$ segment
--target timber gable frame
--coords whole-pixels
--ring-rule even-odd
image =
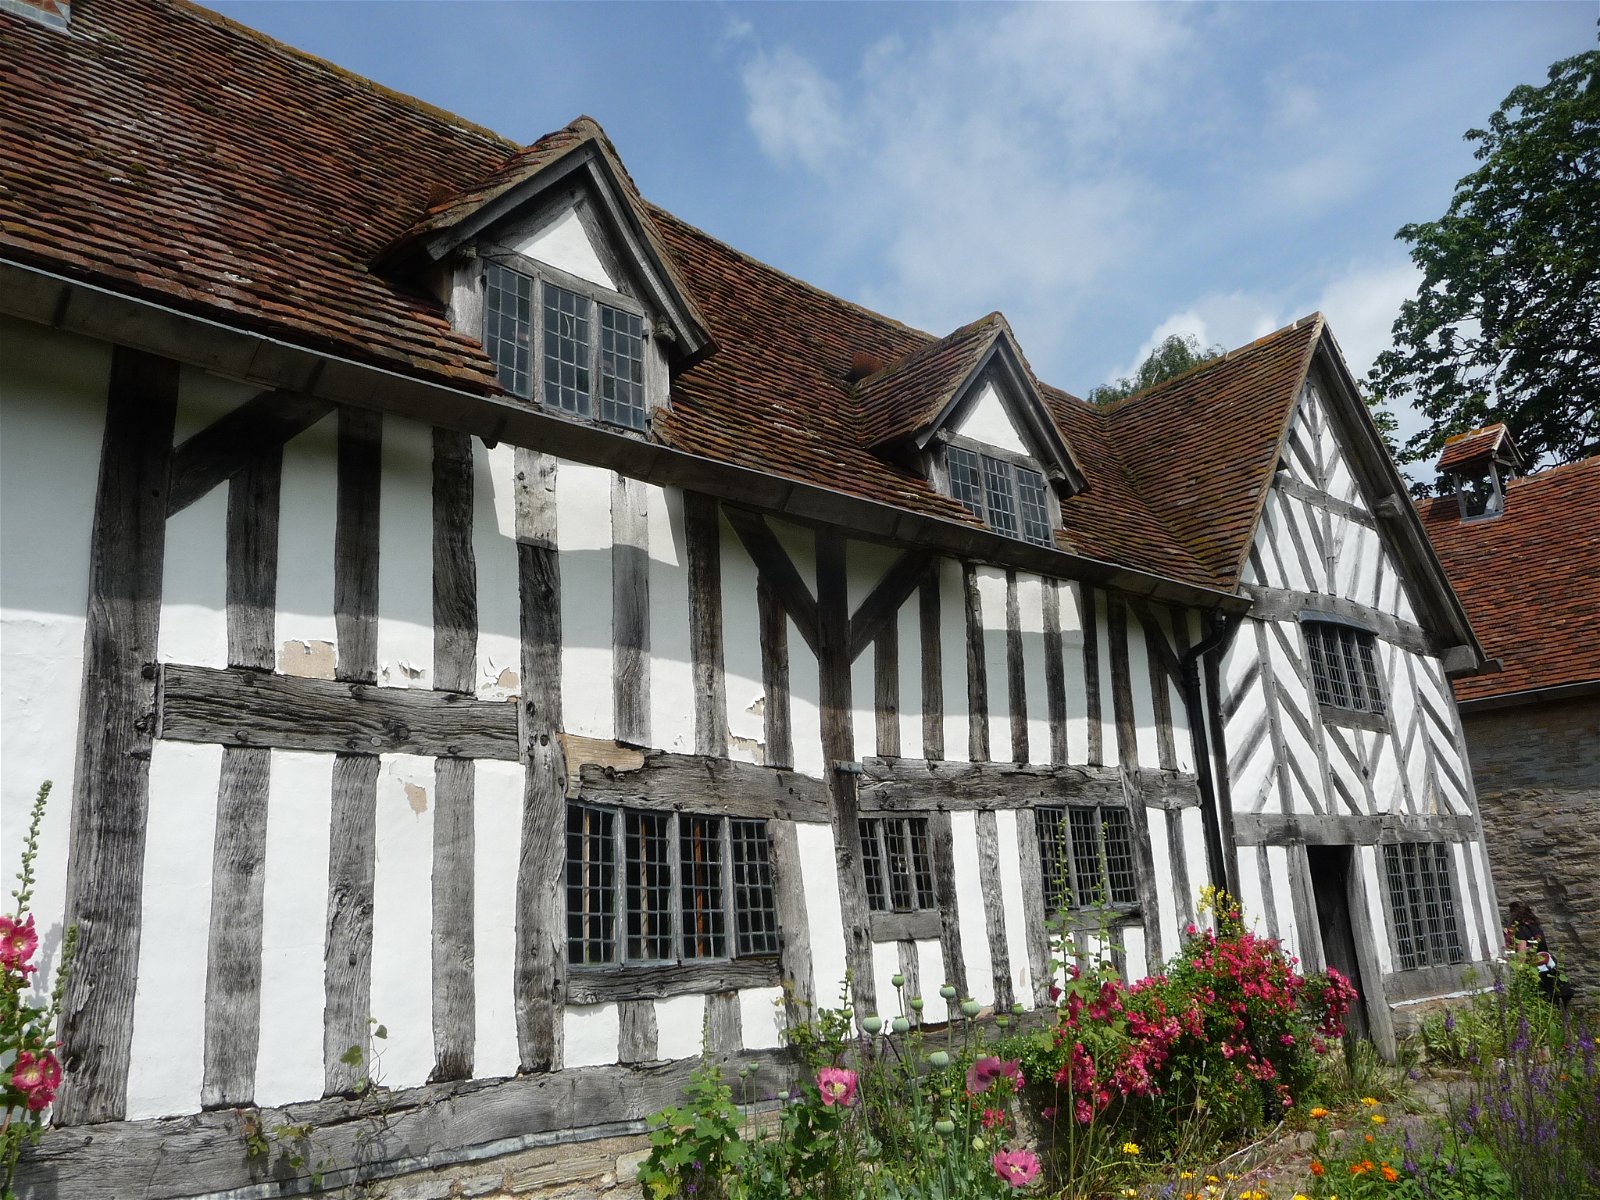
[[[1322,326],[1294,327],[1230,357],[1251,378],[1228,421],[1244,480],[1179,500],[1176,481],[1200,464],[1158,445],[1163,391],[1101,414],[1033,378],[1003,317],[976,322],[958,364],[917,379],[911,444],[932,447],[991,377],[1041,465],[1061,478],[1056,544],[1033,546],[985,528],[876,438],[846,364],[864,347],[901,377],[961,338],[934,339],[786,278],[643,202],[593,121],[514,148],[182,4],[79,2],[73,37],[120,39],[132,82],[175,145],[209,124],[167,56],[225,48],[252,86],[209,97],[283,159],[306,115],[252,109],[243,97],[332,91],[386,139],[360,194],[282,207],[278,231],[308,263],[319,239],[339,251],[310,272],[327,294],[296,293],[233,219],[230,271],[261,286],[214,292],[142,255],[185,239],[165,224],[190,184],[163,161],[153,188],[174,202],[141,217],[115,189],[99,198],[142,277],[50,219],[5,207],[0,272],[6,334],[29,347],[7,414],[61,474],[32,491],[52,539],[8,555],[6,582],[49,577],[90,596],[85,609],[7,620],[7,703],[45,708],[52,693],[8,683],[75,641],[88,651],[67,664],[102,721],[66,721],[13,764],[73,778],[69,861],[49,863],[40,901],[84,930],[84,968],[70,986],[61,1124],[25,1168],[42,1195],[107,1196],[135,1177],[157,1196],[280,1186],[240,1153],[223,1108],[255,1104],[304,1117],[344,1148],[365,1111],[346,1052],[376,1018],[390,1025],[395,1137],[377,1174],[633,1129],[674,1095],[701,1044],[787,1087],[775,1009],[831,1001],[848,971],[858,1013],[892,1008],[896,973],[939,1020],[942,982],[992,1008],[1047,1005],[1052,976],[1040,810],[1126,814],[1136,903],[1117,904],[1109,945],[1097,918],[1067,910],[1070,952],[1142,975],[1177,947],[1204,882],[1234,883],[1273,932],[1315,941],[1317,895],[1298,856],[1293,891],[1278,891],[1295,848],[1440,839],[1475,853],[1470,796],[1446,818],[1414,809],[1339,814],[1234,810],[1267,739],[1280,746],[1287,787],[1328,775],[1318,755],[1290,749],[1292,717],[1231,742],[1229,716],[1253,716],[1228,652],[1258,635],[1285,588],[1238,593],[1251,531],[1230,514],[1222,546],[1174,521],[1170,505],[1262,518],[1266,485],[1311,360],[1338,354]],[[575,178],[597,219],[575,222],[595,257],[657,280],[628,285],[668,325],[671,402],[640,436],[505,394],[478,342],[465,250],[563,203]],[[779,952],[616,967],[567,962],[570,805],[765,824]],[[40,78],[71,78],[93,93],[95,57],[0,15],[21,67],[0,95],[24,117],[7,153],[145,155],[120,124],[72,110],[63,140],[37,119]],[[936,911],[875,915],[867,904],[861,821],[925,820]],[[1440,626],[1428,611],[1390,618],[1419,658],[1385,660],[1394,687],[1429,688]],[[1408,747],[1419,791],[1461,768],[1421,704]],[[1379,523],[1353,492],[1323,507]],[[433,934],[425,972],[415,952],[418,928]],[[6,476],[29,481],[28,460],[7,456]],[[1463,885],[1480,936],[1484,896]],[[323,162],[306,190],[345,177]],[[552,251],[552,278],[583,263]]]

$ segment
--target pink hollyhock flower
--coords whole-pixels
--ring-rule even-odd
[[[34,969],[28,962],[37,949],[38,941],[33,917],[30,913],[24,922],[19,922],[10,916],[0,916],[0,967],[11,970],[19,970],[25,975]]]
[[[1025,1149],[996,1151],[991,1161],[997,1176],[1014,1189],[1025,1187],[1036,1178],[1040,1170],[1040,1162],[1036,1155]]]
[[[50,1104],[61,1081],[61,1068],[53,1053],[47,1051],[37,1058],[31,1051],[23,1050],[18,1052],[13,1068],[12,1086],[25,1096],[28,1109],[32,1111],[40,1111]]]
[[[836,1105],[848,1106],[852,1103],[856,1093],[857,1077],[855,1072],[845,1068],[826,1067],[818,1070],[817,1083],[823,1105],[829,1108]]]

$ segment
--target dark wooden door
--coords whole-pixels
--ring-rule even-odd
[[[1325,963],[1350,979],[1361,996],[1361,1001],[1354,1005],[1345,1022],[1347,1035],[1352,1038],[1367,1038],[1370,1031],[1367,1013],[1367,998],[1356,948],[1354,926],[1350,907],[1352,890],[1353,852],[1350,846],[1309,846],[1306,848]]]

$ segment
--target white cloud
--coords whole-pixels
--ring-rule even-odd
[[[764,152],[776,161],[792,160],[815,171],[828,172],[835,165],[845,145],[846,129],[840,88],[808,62],[790,50],[782,49],[772,52],[758,52],[745,66],[742,74],[748,100],[748,122]]]

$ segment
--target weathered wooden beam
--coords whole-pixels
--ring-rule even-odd
[[[178,386],[178,364],[117,346],[113,351],[91,544],[81,710],[67,868],[66,925],[78,928],[77,956],[68,979],[62,1022],[66,1077],[55,1103],[55,1120],[76,1124],[120,1119],[124,1116],[141,932],[142,892],[154,699],[153,665],[157,654],[170,459]]]
[[[915,912],[876,912],[870,914],[871,937],[873,941],[879,943],[924,940],[930,940],[939,936],[941,927],[940,915],[935,909]]]
[[[1065,765],[1068,760],[1065,669],[1063,655],[1064,648],[1060,617],[1060,581],[1045,579],[1043,597],[1045,676],[1050,736],[1050,763],[1055,766]]]
[[[336,679],[347,682],[372,683],[376,681],[380,497],[382,462],[382,415],[371,411],[341,407],[338,420],[338,476],[335,525],[334,614],[337,644]]]
[[[515,504],[519,576],[521,651],[520,737],[524,772],[523,812],[517,880],[514,974],[516,1023],[521,1070],[531,1072],[560,1070],[563,1050],[562,972],[565,933],[563,883],[566,776],[564,750],[560,740],[562,688],[561,667],[562,626],[560,568],[557,546],[556,462],[545,453],[517,448]]]
[[[849,632],[850,656],[853,661],[877,639],[905,602],[926,577],[933,560],[932,553],[921,549],[912,549],[902,552],[850,618]]]
[[[1016,570],[1007,570],[1006,575],[1006,632],[1008,700],[1011,740],[1011,755],[1014,762],[1024,763],[1030,760],[1030,743],[1027,706],[1026,669],[1021,623]]]
[[[705,1003],[705,1049],[711,1054],[720,1058],[738,1053],[743,1047],[742,1014],[737,989],[708,993]]]
[[[1050,1005],[1048,991],[1052,984],[1050,934],[1044,900],[1043,865],[1035,813],[1024,811],[1017,814],[1016,820],[1019,863],[1033,1007],[1041,1009]]]
[[[1041,803],[1117,803],[1123,796],[1120,772],[1115,767],[1052,767],[997,763],[934,762],[912,759],[891,760],[871,757],[862,760],[863,773],[859,793],[862,811],[908,810],[938,808],[951,811],[987,808],[1022,808]],[[1154,772],[1152,790],[1166,786]]]
[[[1434,652],[1433,640],[1421,626],[1400,619],[1373,607],[1340,597],[1242,583],[1239,589],[1253,600],[1250,616],[1265,621],[1298,621],[1303,612],[1323,613],[1357,622],[1381,639],[1417,654],[1429,655]]]
[[[1176,651],[1169,639],[1165,624],[1156,614],[1151,605],[1141,598],[1129,598],[1128,606],[1137,618],[1144,632],[1144,644],[1154,672],[1158,671],[1174,682],[1179,681],[1183,670]]]
[[[960,920],[960,897],[956,887],[953,846],[953,825],[949,812],[935,812],[928,818],[935,885],[940,904],[941,927],[939,936],[944,967],[944,982],[956,987],[958,996],[968,995]]]
[[[752,818],[828,823],[829,819],[829,789],[824,782],[792,771],[731,760],[653,751],[642,756],[642,766],[634,771],[588,762],[579,767],[579,796],[592,802],[673,811],[689,811]]]
[[[247,461],[229,483],[226,523],[226,618],[229,665],[271,671],[275,663],[275,630],[281,477],[281,449],[275,448]]]
[[[809,923],[796,825],[792,820],[775,820],[768,824],[775,905],[779,926],[781,976],[789,984],[785,989],[785,1010],[790,1025],[811,1020],[816,999],[809,934]]]
[[[997,1011],[1010,1010],[1014,1000],[1005,923],[1005,909],[1000,880],[998,824],[994,809],[978,810],[975,823],[981,894],[984,908],[986,935],[988,939],[996,1007]]]
[[[1159,893],[1156,883],[1148,816],[1137,790],[1139,758],[1132,694],[1127,610],[1122,598],[1115,593],[1108,595],[1108,630],[1114,722],[1117,736],[1117,751],[1133,829],[1133,863],[1138,880],[1138,890],[1145,914],[1144,926],[1147,962],[1158,963],[1164,961],[1163,941],[1158,913]]]
[[[874,964],[860,846],[859,815],[855,777],[841,767],[855,758],[845,540],[832,530],[819,530],[816,536],[818,603],[818,662],[822,752],[830,790],[837,877],[847,963],[852,975],[852,998],[859,1017],[877,1011]]]
[[[329,402],[290,392],[270,391],[258,395],[185,441],[172,455],[166,502],[168,516],[176,515],[268,452],[279,450],[285,443],[326,416],[335,407]]]
[[[725,758],[728,744],[728,721],[722,623],[720,532],[717,501],[696,493],[683,493],[690,622],[691,660],[693,674],[696,752]]]
[[[1467,816],[1445,815],[1426,816],[1395,813],[1354,815],[1326,814],[1236,813],[1233,818],[1237,840],[1240,845],[1304,843],[1308,845],[1372,845],[1405,842],[1472,842],[1475,837],[1473,819]]]
[[[658,1053],[658,1025],[654,1000],[625,999],[618,1002],[619,1034],[619,1062],[626,1065],[646,1063],[656,1060]]]
[[[966,645],[969,734],[968,757],[971,762],[986,762],[991,758],[990,745],[988,703],[987,656],[984,633],[981,600],[977,583],[976,566],[963,563],[963,591]]]
[[[433,685],[436,689],[470,694],[475,692],[478,615],[475,555],[473,545],[474,462],[471,436],[437,428],[433,431],[432,500]]]
[[[803,638],[815,654],[819,652],[818,602],[791,559],[761,516],[743,509],[725,507],[724,514],[763,578],[767,580]]]
[[[900,753],[899,640],[897,624],[891,612],[888,622],[881,627],[874,646],[874,705],[877,751],[880,756],[898,757]]]
[[[757,598],[764,696],[763,721],[766,750],[765,761],[771,767],[788,768],[793,767],[792,716],[787,618],[786,613],[771,584],[765,577],[758,577]]]
[[[516,706],[507,702],[481,701],[464,694],[367,685],[263,673],[251,670],[210,668],[167,663],[154,674],[159,680],[159,737],[169,740],[316,752],[406,753],[430,756],[517,760],[518,731]]]
[[[374,755],[335,755],[332,779],[332,824],[330,840],[324,974],[325,1002],[323,1036],[325,1095],[351,1094],[365,1077],[370,1054],[371,964],[376,841],[376,786],[381,761]],[[360,1063],[345,1061],[351,1047],[360,1047]]]
[[[1081,602],[1080,607],[1083,630],[1084,687],[1087,733],[1087,759],[1090,765],[1100,766],[1105,764],[1103,718],[1100,680],[1098,602],[1096,590],[1083,583],[1080,587]]]
[[[777,957],[764,956],[684,963],[654,967],[568,967],[565,994],[568,1004],[591,1004],[626,999],[653,999],[692,994],[712,994],[746,988],[776,986],[782,981]]]
[[[434,765],[435,779],[431,891],[432,936],[431,943],[432,1024],[435,1064],[430,1078],[434,1081],[471,1078],[473,1071],[476,1031],[475,958],[475,763],[469,759],[437,758]]]
[[[920,625],[923,745],[924,759],[931,761],[943,760],[945,754],[943,676],[940,600],[938,569],[936,564],[919,587],[919,621]]]
[[[613,656],[614,674],[613,688],[615,735],[620,742],[641,746],[650,745],[650,686],[649,543],[647,486],[618,473],[612,476],[611,513],[613,538],[612,561]]]
[[[317,1153],[296,1166],[283,1153],[251,1157],[242,1150],[241,1114],[232,1109],[164,1119],[49,1130],[38,1146],[27,1149],[16,1181],[20,1195],[51,1200],[123,1200],[132,1194],[151,1200],[218,1194],[275,1197],[308,1193],[314,1173],[326,1190],[563,1142],[643,1132],[650,1116],[681,1099],[698,1059],[642,1066],[585,1067],[500,1080],[451,1081],[398,1091],[379,1089],[359,1100],[332,1099],[251,1113],[269,1131],[285,1124],[304,1125]],[[797,1075],[782,1051],[735,1054],[725,1070],[748,1068],[752,1092],[769,1095],[787,1090]],[[373,1162],[373,1138],[382,1149],[381,1161]]]

